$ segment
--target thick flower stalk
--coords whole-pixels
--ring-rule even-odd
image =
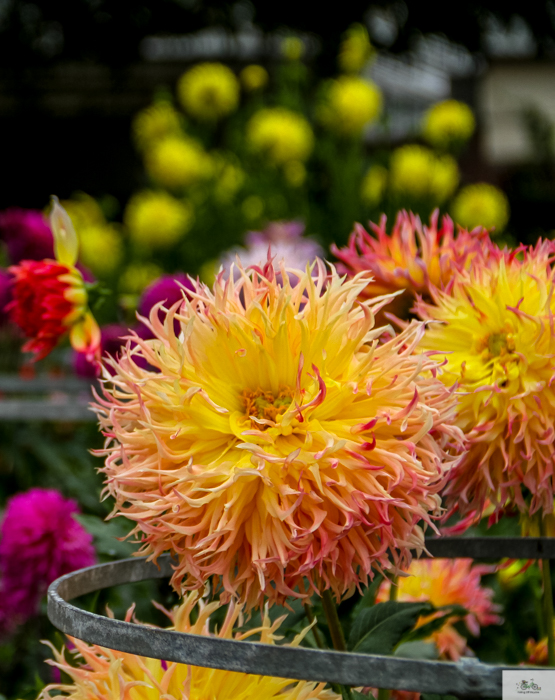
[[[485,229],[478,229],[471,232],[460,229],[456,237],[452,220],[445,215],[439,223],[439,213],[436,209],[428,226],[422,224],[420,218],[411,212],[401,211],[397,216],[391,234],[387,233],[385,215],[381,218],[379,224],[370,223],[372,235],[357,223],[347,246],[340,249],[332,244],[332,252],[340,261],[339,270],[351,275],[366,271],[372,275],[362,295],[365,299],[401,290],[407,290],[395,303],[395,312],[405,317],[418,294],[429,298],[430,287],[444,287],[456,271],[468,268],[475,259],[485,259],[492,244]]]
[[[433,291],[433,303],[418,302],[417,310],[422,318],[437,323],[429,323],[420,346],[425,351],[434,351],[445,364],[441,379],[448,387],[458,383],[461,396],[457,420],[468,441],[468,451],[452,471],[445,491],[449,506],[472,518],[482,514],[489,498],[493,512],[498,513],[511,504],[527,515],[547,515],[553,512],[554,486],[553,470],[554,466],[553,446],[555,441],[555,391],[553,385],[555,376],[554,273],[552,263],[555,248],[552,242],[540,242],[533,248],[521,250],[522,261],[517,254],[500,251],[490,257],[487,265],[474,265],[468,273],[456,275],[447,291]]]
[[[70,639],[74,647],[71,664],[65,658],[63,649],[61,653],[51,646],[56,661],[46,661],[70,677],[72,683],[48,685],[39,696],[39,700],[52,700],[56,697],[74,700],[103,700],[111,698],[122,700],[145,698],[152,700],[202,700],[210,697],[225,700],[339,700],[339,696],[324,687],[324,683],[308,682],[198,667],[138,656],[91,645],[76,639]],[[172,630],[211,637],[209,630],[209,616],[219,607],[217,603],[201,606],[196,621],[192,614],[199,596],[194,592],[185,598],[184,602],[169,615],[172,623]],[[261,643],[273,644],[283,617],[272,623],[266,612],[261,627],[242,634],[235,634],[232,629],[241,616],[241,609],[232,604],[217,635],[221,638],[243,640],[256,635]],[[290,644],[296,647],[307,632],[308,628]],[[126,621],[132,620],[133,608],[126,615]]]
[[[437,608],[452,605],[463,606],[469,612],[464,617],[464,622],[469,632],[475,636],[479,635],[481,627],[502,622],[498,614],[500,607],[492,602],[494,591],[481,585],[481,576],[495,572],[494,567],[483,565],[474,565],[471,559],[448,560],[444,559],[427,559],[412,562],[407,571],[408,576],[399,578],[396,584],[398,588],[397,600],[410,602],[421,601],[429,601]],[[440,658],[454,660],[470,653],[465,638],[457,630],[453,624],[462,618],[452,617],[438,630],[433,632],[430,640],[436,645]],[[390,581],[384,581],[380,587],[377,598],[378,602],[388,600],[391,586]],[[439,612],[419,619],[418,627],[443,614]]]
[[[136,339],[137,347],[108,363],[113,373],[95,407],[108,444],[99,454],[105,456],[106,494],[116,498],[115,512],[134,520],[144,543],[141,551],[154,558],[168,550],[179,558],[172,581],[177,590],[199,589],[209,580],[223,588],[224,599],[237,597],[251,607],[267,599],[273,602],[331,589],[338,596],[368,582],[375,568],[395,571],[409,563],[412,549],[422,550],[424,525],[439,511],[439,483],[454,458],[447,455],[461,435],[453,425],[455,395],[436,378],[438,366],[429,356],[413,354],[424,328],[416,322],[398,336],[381,343],[384,328],[374,329],[374,303],[356,301],[368,280],[362,275],[346,281],[318,260],[316,269],[281,271],[278,284],[272,264],[242,272],[240,278],[219,276],[212,292],[198,282],[185,300],[170,308],[162,324],[156,306],[149,317],[155,339]],[[146,372],[137,365],[144,358],[156,371]],[[174,320],[180,320],[181,334],[175,335]]]
[[[24,260],[8,269],[14,277],[13,288],[13,299],[7,308],[12,319],[29,339],[23,347],[24,352],[34,352],[34,359],[39,360],[48,355],[67,333],[75,350],[86,354],[89,359],[98,358],[100,345],[100,330],[88,308],[88,297],[82,273],[76,268],[78,244],[76,234],[68,215],[54,198],[50,222],[53,233],[56,259]]]

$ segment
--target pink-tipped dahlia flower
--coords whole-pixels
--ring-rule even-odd
[[[210,698],[221,700],[340,700],[340,696],[325,687],[324,683],[307,682],[192,666],[144,657],[108,649],[70,638],[73,645],[71,662],[67,661],[63,649],[61,653],[51,646],[56,661],[46,661],[69,676],[71,683],[49,685],[41,693],[38,700],[53,700],[57,698],[76,700],[105,700],[109,698],[127,700],[143,698],[151,700],[202,700]],[[218,603],[200,605],[198,617],[192,617],[198,598],[196,592],[188,595],[180,606],[168,614],[173,624],[170,629],[205,636],[212,636],[209,630],[210,615],[218,609]],[[262,626],[239,635],[232,630],[240,617],[241,609],[232,604],[218,633],[219,638],[243,640],[256,636],[261,643],[274,644],[282,618],[272,623],[268,615],[264,615]],[[290,646],[298,646],[308,629],[296,637]],[[127,622],[133,620],[133,608],[126,615]]]
[[[469,449],[452,471],[445,491],[448,505],[466,517],[468,523],[482,514],[489,499],[493,512],[501,512],[505,507],[514,505],[524,514],[545,516],[553,512],[554,495],[555,395],[555,310],[553,258],[555,254],[555,243],[539,242],[536,246],[510,253],[502,251],[489,259],[488,265],[476,265],[467,273],[456,275],[448,289],[433,291],[433,303],[417,302],[416,309],[421,317],[430,322],[420,344],[422,350],[433,352],[446,363],[441,379],[448,386],[458,384],[461,399],[457,411],[457,424],[465,433]]]
[[[240,278],[219,276],[212,291],[197,282],[190,298],[174,305],[161,323],[156,306],[149,317],[155,339],[140,340],[117,361],[107,360],[112,373],[95,408],[108,443],[98,454],[105,456],[106,492],[116,499],[115,511],[135,521],[143,542],[142,552],[154,558],[168,550],[179,558],[172,581],[177,590],[201,588],[209,578],[224,589],[224,598],[237,597],[251,607],[267,598],[273,602],[331,588],[337,597],[372,578],[374,566],[394,571],[410,562],[410,550],[423,548],[423,527],[439,509],[438,489],[445,470],[455,459],[445,452],[455,447],[461,433],[453,425],[455,395],[436,378],[438,365],[427,356],[413,354],[424,328],[416,321],[398,336],[380,344],[384,329],[374,329],[373,303],[356,301],[367,280],[359,276],[347,281],[318,261],[316,270],[290,272],[283,265],[277,283],[271,261],[263,269],[241,270]],[[134,358],[144,358],[158,373],[142,370]],[[175,334],[174,319],[181,323],[181,336]]]
[[[475,636],[479,635],[481,627],[503,622],[497,614],[501,608],[492,601],[494,590],[481,585],[481,576],[495,572],[494,567],[483,565],[474,565],[471,559],[427,559],[412,562],[407,571],[408,576],[398,578],[398,601],[429,601],[437,608],[452,605],[459,605],[465,608],[469,613],[463,618],[468,631]],[[431,639],[436,645],[441,658],[455,660],[469,653],[466,640],[452,625],[461,618],[452,617],[440,629],[432,634]],[[384,581],[379,588],[377,602],[388,600],[391,585],[390,581]],[[445,613],[439,612],[419,619],[419,626]]]
[[[0,631],[9,632],[17,625],[38,612],[38,605],[49,584],[59,576],[94,563],[95,555],[91,536],[73,517],[79,510],[77,503],[53,489],[34,488],[26,492],[17,494],[8,500],[0,529]]]
[[[83,275],[75,266],[77,261],[77,238],[68,215],[54,198],[51,222],[55,242],[56,260],[24,260],[9,269],[13,276],[13,299],[7,308],[11,318],[29,339],[23,347],[24,352],[33,352],[35,361],[47,356],[68,332],[73,349],[86,354],[89,360],[98,359],[100,347],[100,330],[88,308],[88,298]]]
[[[461,229],[455,237],[453,222],[448,216],[444,216],[438,226],[439,213],[437,209],[432,216],[428,226],[422,224],[420,218],[411,212],[402,211],[398,213],[391,234],[387,233],[385,215],[381,218],[379,224],[369,223],[374,235],[369,234],[360,224],[356,224],[347,246],[341,249],[333,244],[331,250],[340,262],[338,269],[342,272],[352,275],[362,272],[368,272],[371,278],[362,293],[363,298],[370,298],[405,289],[404,294],[397,298],[389,310],[405,318],[417,295],[429,296],[430,287],[444,287],[450,280],[455,270],[468,268],[476,258],[482,259],[487,258],[491,243],[487,231],[479,229],[470,232]]]

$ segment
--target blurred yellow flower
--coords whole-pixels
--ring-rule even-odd
[[[361,197],[364,203],[373,206],[378,205],[382,200],[387,186],[388,178],[388,172],[386,168],[375,164],[368,169],[363,179],[361,189]]]
[[[163,271],[160,267],[152,263],[132,263],[125,268],[120,276],[119,285],[120,291],[134,295],[139,295],[148,285],[148,284],[162,275]]]
[[[240,76],[241,81],[245,90],[252,92],[259,90],[267,85],[269,78],[267,71],[261,66],[256,64],[252,64],[247,66],[241,71]]]
[[[460,176],[457,162],[451,155],[444,155],[435,157],[431,174],[431,191],[437,204],[442,203],[454,193],[459,183]]]
[[[291,161],[305,161],[313,150],[314,138],[310,123],[301,115],[282,107],[261,109],[252,116],[247,126],[247,139],[253,149],[266,154],[275,164],[282,164]]]
[[[94,273],[102,275],[112,273],[120,265],[123,255],[123,242],[118,228],[110,224],[92,225],[78,229],[80,257],[84,265],[90,268]]]
[[[169,188],[175,188],[186,187],[210,175],[212,170],[211,158],[197,141],[180,136],[168,136],[152,144],[145,154],[145,163],[148,174],[158,183]]]
[[[248,197],[243,201],[242,206],[242,210],[245,217],[250,220],[254,220],[259,218],[262,214],[264,210],[264,204],[262,199],[257,196],[253,195]]]
[[[360,71],[369,59],[373,52],[373,48],[369,40],[367,29],[361,24],[357,23],[351,26],[344,35],[344,38],[340,45],[338,59],[338,63],[341,70],[347,73],[356,73]]]
[[[521,586],[527,579],[526,573],[531,562],[524,560],[515,560],[503,559],[500,563],[497,573],[497,577],[502,587],[509,590],[515,589]]]
[[[406,145],[396,149],[391,156],[390,167],[390,181],[392,190],[399,194],[415,198],[432,197],[436,203],[440,203],[449,197],[457,187],[459,179],[458,167],[456,161],[449,155],[438,156],[428,148],[417,145]]]
[[[481,225],[488,229],[495,228],[496,233],[501,232],[507,225],[510,213],[509,203],[505,194],[495,186],[487,183],[475,183],[462,188],[453,202],[452,213],[454,221],[469,230]]]
[[[165,192],[147,190],[135,194],[128,203],[124,213],[124,222],[128,229],[132,240],[142,248],[165,248],[170,247],[179,241],[188,231],[193,223],[194,216],[191,204],[177,199]]]
[[[153,104],[138,112],[135,116],[132,123],[132,132],[134,140],[138,147],[142,149],[165,137],[179,134],[181,130],[179,113],[175,109],[172,104],[166,101],[161,101]]]
[[[382,103],[382,97],[379,88],[373,83],[355,76],[345,75],[331,82],[327,98],[327,102],[321,111],[324,122],[336,130],[349,135],[359,135],[365,126],[376,119],[381,111]]]
[[[451,146],[463,143],[471,137],[475,129],[475,119],[471,108],[465,103],[451,99],[433,105],[425,114],[422,129],[424,138],[434,147],[447,149]]]
[[[216,199],[222,202],[227,202],[231,200],[243,186],[246,179],[246,174],[238,163],[238,160],[226,155],[225,157],[217,156],[213,158],[214,164],[214,192]]]
[[[226,116],[236,110],[239,102],[239,83],[234,73],[226,66],[220,63],[202,63],[188,70],[180,79],[177,86],[178,96],[185,110],[194,117],[202,121],[214,121]]]
[[[96,226],[105,224],[106,220],[101,208],[95,199],[82,191],[73,195],[72,199],[68,200],[64,200],[60,203],[69,215],[76,230],[77,231],[88,226]]]
[[[283,169],[286,180],[294,187],[300,187],[304,182],[306,178],[306,169],[303,163],[297,160],[293,160],[286,163],[285,164]]]
[[[289,36],[282,41],[281,47],[282,55],[287,59],[291,61],[297,61],[301,59],[304,53],[304,42],[300,38],[293,36]]]

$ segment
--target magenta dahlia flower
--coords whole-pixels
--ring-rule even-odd
[[[9,632],[17,625],[37,613],[40,600],[53,580],[71,571],[94,564],[95,558],[92,537],[72,516],[80,511],[74,499],[68,499],[55,489],[34,488],[26,492],[17,494],[8,500],[0,530],[0,632]]]
[[[52,232],[47,220],[41,211],[16,208],[10,208],[0,213],[0,238],[6,245],[9,259],[12,264],[17,264],[22,260],[40,260],[54,257],[54,245]]]

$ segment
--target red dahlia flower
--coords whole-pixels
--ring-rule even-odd
[[[7,307],[12,319],[30,340],[24,345],[23,351],[35,353],[35,360],[41,359],[50,353],[64,335],[69,332],[70,342],[77,351],[85,353],[89,359],[98,358],[100,346],[100,331],[88,307],[88,298],[82,273],[74,266],[77,260],[77,237],[68,216],[55,197],[51,217],[51,225],[54,236],[56,259],[24,260],[8,269],[14,275],[13,300]]]

